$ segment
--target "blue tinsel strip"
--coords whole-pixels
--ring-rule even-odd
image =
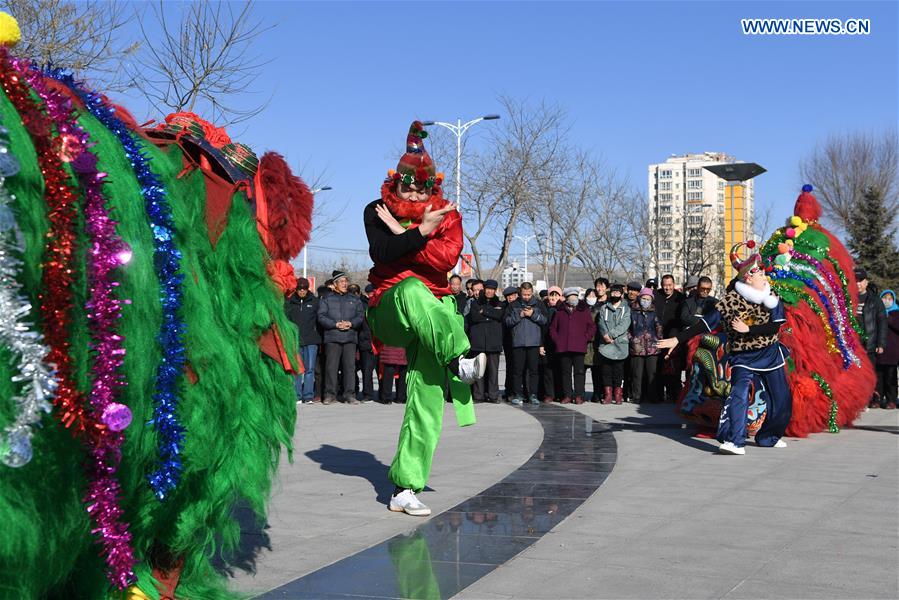
[[[115,110],[98,94],[85,88],[70,73],[57,69],[46,69],[45,74],[64,84],[81,98],[90,113],[114,134],[119,140],[141,187],[146,212],[152,229],[154,242],[154,269],[160,285],[160,297],[162,308],[162,323],[157,338],[161,351],[161,361],[157,369],[154,399],[154,414],[149,424],[157,431],[158,439],[159,467],[147,477],[158,500],[164,500],[178,485],[182,470],[181,455],[185,430],[177,418],[179,379],[183,374],[185,355],[183,340],[185,325],[179,316],[183,299],[182,285],[184,276],[180,273],[181,254],[174,242],[174,221],[164,186],[152,170],[149,157],[144,154],[138,142],[139,136],[128,128],[115,114]]]

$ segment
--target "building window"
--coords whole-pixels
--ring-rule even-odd
[[[662,213],[671,213],[672,207],[669,205],[660,205],[659,208],[659,212]]]
[[[702,169],[700,168],[691,168],[687,170],[687,176],[690,177],[702,177]]]
[[[687,188],[690,189],[702,189],[703,185],[701,184],[703,184],[702,180],[691,180],[687,182]]]
[[[663,193],[658,196],[659,201],[664,202],[670,202],[672,199],[672,194],[670,193]]]
[[[660,247],[663,249],[670,250],[672,247],[672,242],[670,241],[664,241],[660,242]]]
[[[718,192],[717,196],[719,204],[720,202],[721,204],[724,200],[724,193],[722,192]]]
[[[661,259],[664,260],[672,260],[672,252],[662,252],[661,255]]]
[[[661,269],[660,270],[664,272],[668,273],[672,271],[672,265],[669,263],[663,263],[660,265]]]
[[[697,225],[702,224],[704,218],[700,215],[690,215],[692,216],[688,216],[687,222],[691,225]]]
[[[672,172],[669,168],[664,170],[660,170],[659,173],[659,178],[662,179],[670,179],[672,176]]]
[[[719,190],[723,190],[725,186],[725,182],[723,180],[719,180],[718,183],[718,188]]]
[[[718,210],[716,211],[720,214],[723,214],[724,212],[724,206],[723,204],[719,204],[717,208]]]
[[[666,217],[662,217],[659,219],[659,223],[663,225],[671,225],[672,223],[672,217],[668,216]]]
[[[662,190],[671,190],[671,182],[661,182],[659,185],[659,189]]]
[[[703,200],[703,192],[699,191],[700,192],[687,192],[687,201],[699,201]]]
[[[703,211],[704,206],[700,204],[691,204],[688,208],[688,212],[694,213],[698,213]]]

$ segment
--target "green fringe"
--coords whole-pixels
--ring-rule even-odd
[[[258,350],[257,338],[275,322],[291,355],[297,350],[296,330],[283,314],[283,299],[265,272],[266,254],[243,193],[235,194],[227,227],[214,250],[210,244],[205,223],[205,183],[199,170],[177,179],[184,163],[178,147],[162,150],[146,142],[144,149],[167,190],[178,233],[176,242],[183,255],[185,340],[188,359],[200,381],[193,385],[184,378],[178,416],[186,429],[183,482],[165,503],[157,502],[145,479],[156,464],[156,438],[147,424],[153,412],[152,394],[159,353],[155,338],[160,322],[159,286],[153,270],[151,235],[138,184],[116,138],[91,115],[79,109],[79,120],[94,142],[100,170],[109,174],[103,189],[120,236],[133,248],[133,261],[121,271],[120,295],[132,302],[124,306],[120,329],[127,349],[124,368],[128,384],[122,400],[132,408],[134,419],[127,431],[119,475],[123,490],[122,500],[138,560],[139,588],[155,599],[149,556],[163,548],[184,562],[177,596],[185,598],[233,598],[214,565],[226,561],[239,542],[241,530],[232,515],[236,505],[250,506],[262,524],[282,445],[290,451],[296,413],[292,377]],[[35,438],[35,458],[25,468],[0,472],[0,519],[10,525],[0,541],[0,597],[34,598],[49,597],[105,598],[112,596],[81,500],[85,486],[81,468],[84,450],[49,416]],[[40,261],[48,225],[42,183],[31,140],[5,95],[0,98],[0,114],[11,133],[11,150],[23,164],[21,173],[6,183],[17,198],[14,208],[27,243],[22,284],[34,297],[40,286]],[[72,338],[79,351],[79,376],[85,384],[89,365],[84,301],[86,294],[82,262]],[[8,353],[0,350],[0,426],[4,426],[10,410],[11,385],[2,385],[11,369]]]

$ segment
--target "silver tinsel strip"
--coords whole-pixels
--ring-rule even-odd
[[[31,439],[34,427],[39,425],[42,412],[50,412],[53,407],[50,403],[57,385],[53,367],[43,361],[50,350],[42,344],[42,335],[32,330],[32,325],[25,320],[31,311],[31,304],[21,292],[21,288],[16,278],[21,263],[15,256],[15,252],[22,249],[21,237],[13,214],[9,206],[11,198],[4,185],[5,179],[17,173],[19,165],[8,149],[8,131],[0,125],[0,343],[8,348],[18,360],[17,372],[11,380],[22,385],[19,394],[12,398],[15,408],[12,422],[0,434],[0,462],[11,467],[20,467],[28,463],[32,457]]]

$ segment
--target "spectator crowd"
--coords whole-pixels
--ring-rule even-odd
[[[496,280],[463,279],[453,274],[448,282],[471,344],[471,356],[485,352],[488,361],[484,376],[472,385],[474,402],[545,403],[580,404],[589,401],[605,404],[676,402],[685,379],[685,356],[682,350],[667,357],[656,345],[660,339],[674,336],[712,310],[717,301],[712,294],[713,282],[708,276],[690,278],[680,290],[672,275],[644,282],[613,283],[599,276],[591,289],[552,286],[538,292],[530,282],[500,290]],[[371,288],[350,283],[347,273],[334,271],[330,280],[313,292],[307,279],[299,278],[296,290],[288,294],[285,305],[288,316],[298,328],[305,373],[296,377],[297,402],[310,403],[405,402],[406,349],[386,346],[375,349],[365,315]],[[862,268],[855,273],[859,282],[858,320],[866,332],[869,357],[877,369],[878,383],[870,408],[896,408],[897,366],[899,362],[899,307],[891,289],[878,294]],[[592,396],[585,390],[588,369],[592,384]],[[500,383],[501,356],[505,363],[505,378]]]

